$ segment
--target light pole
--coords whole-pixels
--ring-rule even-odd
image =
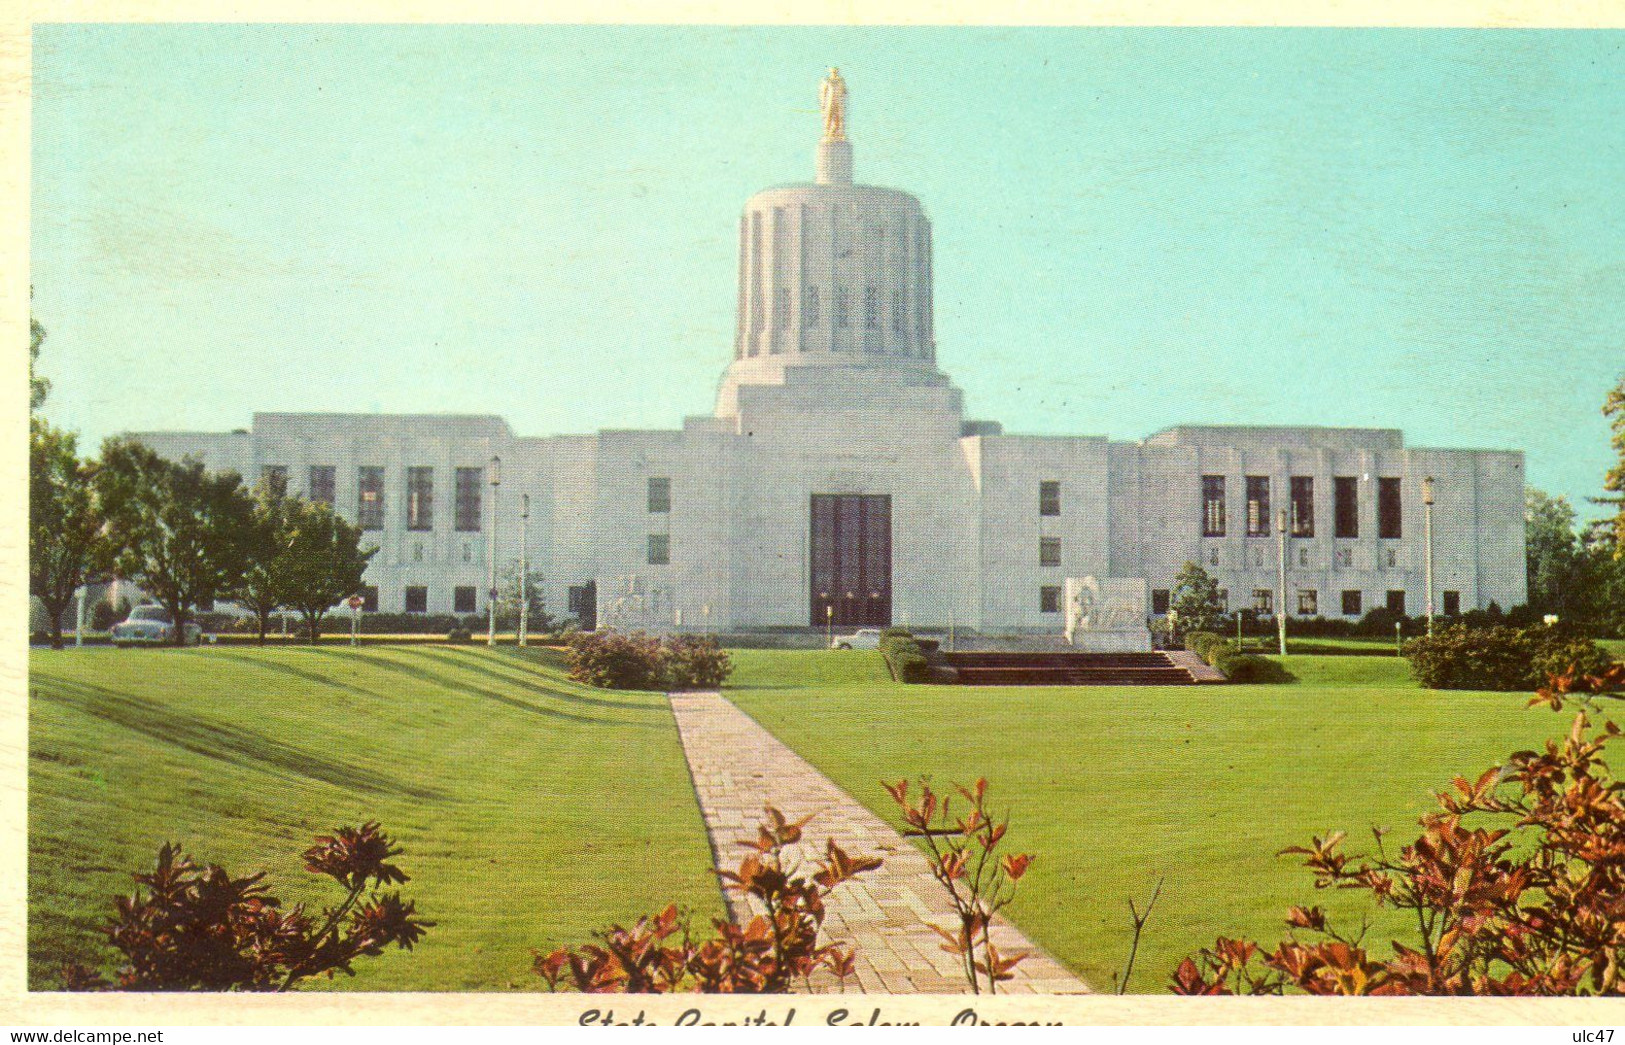
[[[488,647],[494,647],[496,632],[495,622],[497,594],[496,569],[496,533],[499,502],[501,457],[493,455],[489,464],[489,480],[492,492],[492,506],[490,524],[488,531],[487,569],[488,579],[487,601],[488,605]]]
[[[825,593],[824,598],[826,601],[825,607],[826,623],[826,648],[833,648],[833,604],[829,601],[829,596]]]
[[[1428,636],[1432,637],[1434,630],[1434,558],[1433,533],[1434,480],[1432,476],[1428,476],[1423,479],[1422,486],[1425,521],[1425,581],[1427,605],[1426,615]]]
[[[1279,654],[1284,657],[1287,653],[1286,624],[1286,558],[1287,554],[1286,539],[1287,513],[1285,507],[1278,509],[1278,599],[1276,609],[1278,629]]]
[[[529,601],[528,558],[528,534],[529,494],[522,494],[520,565],[520,600],[517,645],[524,648],[527,644],[528,607]]]
[[[83,585],[76,590],[75,647],[83,647],[84,635],[86,590]]]

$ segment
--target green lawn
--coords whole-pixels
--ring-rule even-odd
[[[1421,691],[1402,660],[1365,656],[1292,656],[1281,662],[1297,681],[1287,685],[1076,689],[901,686],[888,681],[877,653],[739,653],[731,698],[877,813],[899,823],[879,781],[928,773],[941,784],[987,776],[997,800],[1012,807],[1011,843],[1039,855],[1010,914],[1032,938],[1099,988],[1109,988],[1129,945],[1128,897],[1143,902],[1160,876],[1167,882],[1141,950],[1133,988],[1161,991],[1178,960],[1223,933],[1278,939],[1286,906],[1319,902],[1334,912],[1358,910],[1353,894],[1316,892],[1308,875],[1277,850],[1333,829],[1347,829],[1357,846],[1368,844],[1371,823],[1405,829],[1455,773],[1478,773],[1511,752],[1567,730],[1569,716],[1524,709],[1522,695]]]
[[[401,864],[414,879],[403,890],[437,926],[417,950],[360,962],[357,978],[338,984],[368,990],[535,989],[541,982],[529,973],[529,949],[585,940],[592,929],[677,900],[705,915],[721,909],[709,849],[669,709],[661,695],[595,692],[565,680],[542,651],[421,647],[34,651],[30,659],[30,985],[47,988],[63,960],[104,956],[96,931],[135,868],[148,867],[160,842],[178,840],[195,856],[241,871],[266,868],[281,898],[321,903],[335,894],[301,869],[298,855],[316,832],[374,817],[404,844]]]

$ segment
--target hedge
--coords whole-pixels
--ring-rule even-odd
[[[897,628],[889,628],[882,631],[879,647],[894,680],[906,683],[920,683],[928,681],[930,665],[926,653],[937,649],[937,643],[932,640],[918,640],[908,631]]]
[[[1613,659],[1593,642],[1564,625],[1548,626],[1542,624],[1520,628],[1505,625],[1475,629],[1456,624],[1437,629],[1434,636],[1415,639],[1403,646],[1414,676],[1427,689],[1531,691],[1545,684],[1550,676],[1576,670],[1583,674],[1599,674]]]

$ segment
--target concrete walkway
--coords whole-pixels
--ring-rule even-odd
[[[850,854],[881,856],[883,866],[839,887],[828,899],[825,932],[829,939],[855,945],[857,984],[847,981],[847,989],[870,993],[969,993],[959,958],[941,950],[942,940],[923,923],[955,928],[959,924],[946,889],[933,877],[925,856],[898,833],[718,693],[672,694],[670,699],[718,865],[734,867],[745,851],[736,840],[753,837],[767,803],[779,808],[791,821],[813,813],[797,855],[809,869],[829,837]],[[990,931],[994,944],[1004,955],[1027,951],[1031,956],[1015,968],[1015,979],[999,985],[999,993],[1086,993],[1088,988],[1001,918]],[[727,892],[726,897],[733,918],[744,921],[756,913],[739,893]]]

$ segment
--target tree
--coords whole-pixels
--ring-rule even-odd
[[[136,582],[168,612],[173,623],[173,643],[180,646],[185,640],[185,627],[199,602],[227,596],[240,584],[252,539],[252,503],[235,472],[210,473],[197,460],[170,462],[139,442],[116,437],[104,444],[102,465],[97,473],[97,487],[117,550],[113,565],[120,576]]]
[[[528,577],[522,577],[519,565],[516,561],[499,579],[498,622],[500,627],[508,627],[517,621],[522,601],[528,600],[527,623],[530,632],[544,632],[552,630],[554,619],[546,613],[544,593],[544,577],[531,566]]]
[[[303,616],[309,641],[313,643],[319,640],[322,619],[338,602],[360,591],[366,566],[378,548],[360,549],[362,530],[336,515],[330,506],[300,498],[285,498],[282,506],[287,535],[275,565],[281,588],[281,604],[297,610]]]
[[[39,410],[47,397],[50,387],[50,381],[36,375],[34,368],[39,356],[42,344],[47,335],[44,327],[31,315],[30,320],[30,360],[29,371],[30,393],[30,412]]]
[[[286,585],[282,574],[290,533],[286,498],[262,488],[255,495],[249,526],[250,531],[246,566],[230,597],[256,615],[258,643],[264,645],[271,615],[286,603]]]
[[[1603,408],[1604,415],[1610,419],[1612,434],[1611,443],[1619,462],[1606,472],[1603,488],[1613,495],[1598,498],[1599,503],[1617,505],[1617,511],[1613,521],[1615,558],[1625,558],[1625,376],[1621,376],[1618,384],[1607,394]]]
[[[109,550],[93,484],[95,467],[76,456],[76,435],[52,427],[40,417],[30,418],[29,591],[41,601],[48,617],[52,649],[63,648],[61,620],[77,590],[110,565]]]
[[[1170,598],[1170,609],[1177,620],[1177,626],[1182,635],[1194,631],[1215,631],[1223,624],[1225,613],[1217,581],[1195,562],[1187,562],[1176,578]]]
[[[1554,613],[1565,618],[1573,616],[1573,603],[1578,594],[1582,566],[1575,511],[1565,497],[1553,497],[1534,487],[1527,487],[1526,492],[1526,553],[1529,605],[1542,613]]]

